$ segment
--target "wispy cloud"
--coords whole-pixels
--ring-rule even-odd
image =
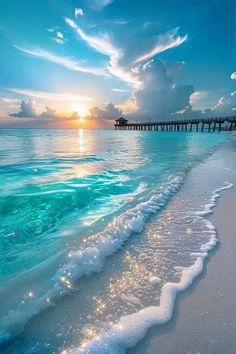
[[[109,57],[108,69],[110,73],[133,86],[137,86],[141,84],[137,78],[137,75],[133,72],[120,65],[120,61],[123,57],[124,54],[122,49],[115,46],[113,44],[108,36],[109,35],[97,36],[93,36],[88,34],[83,30],[70,18],[66,18],[65,20],[68,25],[75,30],[82,40],[83,40],[91,47],[100,53]]]
[[[177,36],[178,30],[178,28],[177,28],[170,31],[163,35],[159,35],[157,39],[157,43],[147,52],[137,57],[134,63],[139,63],[148,60],[156,55],[169,49],[172,48],[176,47],[180,45],[187,40],[188,36],[189,35],[186,35],[182,37],[178,35]]]
[[[59,44],[64,44],[66,41],[62,32],[58,31],[55,33],[54,39],[53,37],[53,40]]]
[[[120,93],[130,92],[130,90],[124,89],[113,88],[112,91]]]
[[[230,77],[231,77],[232,80],[236,80],[236,72],[233,72]]]
[[[12,98],[0,97],[0,102],[12,105],[14,105],[20,102],[18,101],[20,100],[13,98]]]
[[[112,3],[114,0],[100,0],[96,1],[99,2],[102,6],[106,6]]]
[[[15,93],[23,95],[28,97],[44,99],[48,100],[69,102],[88,102],[93,101],[93,98],[83,95],[77,95],[69,93],[61,93],[45,92],[32,90],[13,88],[9,88],[8,90]]]
[[[69,57],[62,57],[57,55],[53,53],[39,48],[33,49],[24,48],[19,46],[13,45],[14,47],[24,53],[40,59],[46,60],[65,67],[70,70],[75,71],[86,73],[88,73],[99,76],[109,76],[107,72],[103,69],[102,68],[90,67],[83,66],[74,59]]]
[[[83,16],[84,14],[84,13],[83,9],[79,8],[75,8],[75,17]]]
[[[90,6],[98,10],[100,10],[107,6],[111,4],[114,0],[90,0],[89,2]]]
[[[47,31],[51,33],[52,33],[53,37],[51,37],[52,40],[59,44],[63,44],[68,41],[67,40],[64,35],[62,31],[60,31],[58,26],[56,26],[52,28],[47,28]]]
[[[204,98],[208,95],[208,92],[206,91],[195,91],[190,97],[190,104],[193,105],[197,103],[199,103],[197,102]]]
[[[73,20],[69,18],[65,18],[66,23],[78,33],[81,38],[82,39],[91,47],[103,54],[111,56],[122,56],[122,51],[114,46],[106,35],[98,37],[89,35],[76,24]]]
[[[141,66],[141,62],[146,62],[152,58],[157,54],[178,46],[187,40],[187,35],[181,37],[178,33],[179,28],[176,28],[164,34],[148,40],[144,37],[134,49],[134,44],[130,45],[127,41],[123,40],[123,44],[115,45],[114,42],[107,33],[98,35],[90,34],[80,27],[76,22],[69,18],[65,18],[66,23],[73,29],[74,29],[81,39],[98,52],[109,57],[107,69],[110,73],[133,87],[135,89],[142,87],[142,79],[140,78]],[[138,40],[134,32],[134,41]]]

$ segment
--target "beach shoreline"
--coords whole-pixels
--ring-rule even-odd
[[[212,283],[208,279],[208,266],[221,249],[221,244],[216,242],[215,230],[211,222],[215,224],[220,234],[219,240],[229,224],[229,232],[233,233],[233,214],[235,199],[230,203],[226,202],[221,218],[221,204],[227,196],[234,195],[235,187],[227,191],[222,191],[236,185],[235,146],[234,140],[224,143],[218,143],[216,148],[211,148],[212,142],[208,142],[202,147],[197,136],[186,136],[187,148],[182,152],[182,137],[179,153],[174,144],[170,145],[171,155],[177,152],[180,160],[177,171],[169,172],[160,193],[155,192],[151,198],[147,199],[150,211],[141,199],[134,200],[135,210],[140,206],[144,209],[144,213],[137,213],[138,217],[142,216],[144,229],[136,228],[137,223],[130,225],[131,230],[137,230],[131,238],[127,231],[119,233],[117,240],[123,244],[119,252],[111,252],[110,243],[104,248],[104,235],[101,249],[102,253],[109,251],[109,256],[104,264],[98,263],[101,268],[92,268],[95,273],[79,279],[80,290],[78,287],[78,271],[83,263],[77,263],[81,258],[80,244],[74,246],[76,262],[71,264],[71,252],[65,265],[69,267],[66,273],[57,273],[63,286],[66,274],[71,281],[69,285],[75,286],[75,291],[67,292],[44,311],[40,306],[47,287],[45,276],[37,278],[37,287],[26,282],[25,287],[21,289],[22,295],[27,294],[29,306],[24,305],[25,298],[16,313],[22,328],[15,321],[15,314],[5,317],[5,328],[17,334],[6,349],[6,353],[33,352],[43,353],[47,352],[54,353],[75,350],[79,353],[82,344],[82,351],[106,353],[119,352],[137,344],[129,353],[161,353],[165,354],[188,353],[217,353],[211,349],[216,337],[225,336],[217,331],[221,318],[214,319],[214,327],[208,318],[211,313],[222,314],[216,309],[211,310],[206,297],[212,298],[211,293],[206,291],[195,301],[197,308],[192,307],[192,302],[188,305],[190,309],[185,310],[185,302],[194,295],[205,276],[207,285]],[[158,159],[150,167],[150,171],[145,167],[144,179],[151,176],[158,186]],[[159,297],[163,288],[168,289],[169,284],[174,289],[171,297],[164,296],[164,311],[159,311]],[[224,256],[218,267],[213,284],[221,283],[222,269],[226,261]],[[232,329],[226,341],[232,343],[234,336],[234,326],[229,324],[227,318],[224,326]],[[109,331],[110,327],[103,328],[104,323],[122,330],[117,337]],[[150,283],[150,275],[159,276],[163,286]],[[215,219],[223,224],[221,232],[214,218],[216,214],[208,218],[211,208],[214,214],[219,209],[219,214]],[[188,315],[179,325],[181,304]],[[97,299],[104,304],[105,311],[96,312],[93,318],[94,309],[100,308]],[[203,271],[203,261],[207,270],[195,281],[191,276]],[[88,330],[94,330],[97,335],[88,340],[85,337]],[[224,221],[224,213],[230,207],[230,221]],[[231,274],[233,265],[229,262],[225,275]],[[231,291],[225,305],[233,304]],[[125,321],[128,314],[130,322],[121,322],[121,327],[116,327],[117,321]],[[221,347],[219,353],[235,354],[236,350],[229,353],[227,344],[227,351],[223,352]],[[45,294],[50,302],[53,298],[51,292]],[[217,295],[217,290],[211,285],[210,290]],[[194,281],[189,290],[183,291],[192,281]],[[138,343],[149,328],[147,337]],[[147,212],[153,212],[150,220],[146,216]],[[112,288],[119,297],[114,300]],[[177,295],[177,302],[174,306],[176,292],[184,291]],[[233,255],[226,250],[226,255],[233,259]],[[133,218],[133,209],[127,208]],[[183,274],[186,268],[187,276],[182,276],[180,270]],[[96,260],[101,248],[97,248]],[[157,323],[164,323],[158,327],[153,325]],[[207,252],[215,247],[208,257]],[[169,162],[172,169],[173,157]],[[144,173],[141,168],[137,175]],[[166,135],[162,139],[166,145]],[[97,243],[99,233],[95,233]],[[196,266],[192,262],[197,257]],[[55,281],[56,289],[61,290]],[[204,328],[203,324],[208,325],[209,329]],[[169,185],[173,179],[175,185]],[[219,297],[224,301],[225,295]],[[186,157],[190,159],[186,165]],[[220,347],[216,340],[216,348]],[[205,153],[206,158],[200,158]],[[227,308],[223,313],[229,313]],[[220,306],[215,299],[216,306]],[[226,284],[223,289],[228,289]],[[104,337],[99,334],[104,332]]]
[[[208,258],[205,263],[203,272],[196,280],[190,288],[178,295],[172,320],[167,324],[151,328],[142,342],[127,352],[131,354],[193,354],[197,353],[206,354],[236,354],[236,342],[235,338],[236,328],[236,308],[235,304],[236,286],[236,274],[233,269],[236,269],[236,245],[234,241],[235,234],[235,221],[234,223],[236,200],[236,192],[231,190],[223,192],[214,210],[214,213],[208,218],[216,227],[219,241],[215,249],[210,253]]]

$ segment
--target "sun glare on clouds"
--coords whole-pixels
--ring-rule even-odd
[[[84,120],[85,116],[88,115],[88,111],[86,107],[78,104],[72,104],[71,109],[72,112],[76,112],[79,116],[79,120]]]

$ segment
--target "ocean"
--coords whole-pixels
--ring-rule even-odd
[[[3,353],[124,353],[140,341],[151,326],[164,323],[171,319],[177,294],[187,288],[202,271],[205,259],[217,242],[217,234],[214,226],[207,218],[223,190],[233,188],[236,166],[232,155],[236,150],[235,136],[225,133],[154,132],[119,131],[1,129],[0,134],[0,245],[1,268],[0,313],[0,338]]]

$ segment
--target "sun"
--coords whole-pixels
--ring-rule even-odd
[[[88,111],[86,107],[81,105],[75,104],[74,103],[71,107],[71,111],[74,112],[75,112],[79,115],[80,119],[80,120],[84,120],[85,116],[88,115]]]

